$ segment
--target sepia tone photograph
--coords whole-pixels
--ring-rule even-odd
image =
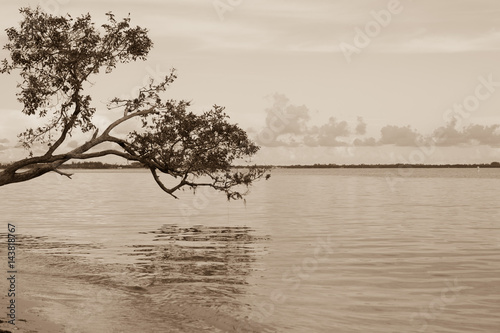
[[[0,333],[275,333],[360,333],[417,332],[436,333],[500,333],[500,2],[493,0],[37,0],[1,1],[0,6],[0,281]]]

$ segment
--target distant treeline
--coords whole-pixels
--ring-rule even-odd
[[[489,164],[352,164],[348,165],[328,164],[298,165],[280,166],[282,168],[402,168],[400,167],[409,168],[478,168],[476,167],[485,168],[500,168],[500,162],[493,162]]]
[[[402,168],[400,167],[409,168],[478,168],[476,167],[485,168],[500,168],[500,162],[493,162],[489,164],[345,164],[341,165],[337,164],[323,164],[301,165],[284,165],[279,166],[273,165],[261,165],[258,167],[279,168],[355,168]],[[61,169],[130,169],[145,168],[140,162],[134,162],[125,165],[117,164],[113,164],[91,161],[84,161],[82,162],[74,162],[60,166]],[[0,168],[4,168],[8,165],[0,163]],[[246,166],[237,166],[243,168]]]
[[[143,168],[142,164],[138,162],[134,162],[129,164],[124,165],[116,164],[112,164],[95,161],[84,161],[82,162],[74,162],[66,164],[61,165],[58,169],[128,169]],[[4,168],[8,165],[0,163],[0,168]]]

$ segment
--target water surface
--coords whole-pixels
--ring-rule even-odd
[[[500,179],[499,169],[345,169],[273,170],[271,179],[256,184],[246,202],[227,202],[224,195],[201,189],[196,196],[186,190],[177,201],[161,191],[148,173],[141,171],[77,171],[72,180],[56,175],[48,175],[30,182],[0,187],[1,222],[15,224],[22,243],[19,262],[23,296],[46,302],[45,314],[66,325],[69,332],[129,332],[134,329],[146,332],[416,332],[497,332],[500,325],[500,208],[498,202]]]

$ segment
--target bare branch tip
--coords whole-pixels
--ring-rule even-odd
[[[72,174],[66,173],[61,171],[57,169],[54,169],[53,171],[63,176],[65,176],[69,178],[69,179],[73,179],[71,177],[74,175]]]

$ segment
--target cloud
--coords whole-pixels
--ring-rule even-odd
[[[10,148],[8,144],[10,143],[10,140],[6,138],[2,138],[1,140],[0,138],[0,151],[2,151],[6,150]]]
[[[309,109],[304,105],[299,106],[290,104],[289,100],[285,95],[276,93],[272,97],[272,106],[266,109],[266,128],[260,132],[257,140],[259,144],[270,147],[283,146],[294,147],[302,145],[311,146],[325,146],[329,147],[344,146],[348,143],[337,138],[347,137],[351,135],[351,131],[346,121],[337,121],[334,117],[330,117],[327,123],[320,126],[309,126],[308,122],[311,118]]]
[[[456,119],[454,119],[445,126],[437,128],[433,133],[432,137],[438,146],[452,146],[461,144],[465,143],[464,139],[459,131],[455,128],[456,124]]]
[[[357,138],[353,141],[353,145],[356,146],[363,146],[374,147],[378,145],[380,145],[375,138],[371,137],[367,138],[365,138],[361,139]]]
[[[362,117],[358,117],[357,119],[358,123],[355,129],[356,133],[356,134],[361,135],[365,135],[366,133],[366,126],[367,126]]]
[[[494,31],[474,36],[469,36],[445,34],[441,35],[426,35],[403,42],[397,46],[393,46],[392,50],[396,52],[425,53],[454,53],[463,52],[499,50],[500,34],[499,32]]]
[[[300,106],[290,105],[289,100],[285,95],[276,93],[272,96],[273,100],[273,106],[265,110],[267,115],[266,118],[266,125],[277,133],[280,134],[294,134],[299,135],[304,134],[307,130],[307,123],[310,119],[309,110],[304,105]]]
[[[463,128],[457,128],[457,123],[455,119],[444,126],[438,127],[429,135],[424,135],[416,130],[409,126],[385,125],[380,130],[380,139],[366,136],[368,125],[362,117],[357,117],[356,121],[340,120],[332,116],[325,124],[313,126],[309,125],[311,113],[306,105],[299,106],[290,104],[290,100],[283,94],[273,94],[272,99],[272,106],[266,109],[266,127],[259,132],[255,130],[251,133],[257,135],[257,143],[262,146],[269,147],[369,147],[388,145],[393,145],[401,147],[414,147],[422,145],[434,144],[438,146],[473,146],[482,145],[494,147],[500,147],[500,124],[483,125],[473,124]]]
[[[456,128],[456,120],[449,122],[446,126],[436,129],[433,133],[433,139],[438,146],[472,145],[479,145],[500,146],[500,124],[494,124],[489,126],[474,124],[472,124],[460,130]]]
[[[386,126],[381,129],[381,138],[378,142],[383,145],[392,144],[399,146],[416,146],[425,142],[433,142],[438,146],[448,147],[455,146],[471,146],[484,145],[494,147],[500,147],[500,124],[485,125],[471,124],[461,129],[457,128],[457,122],[456,119],[434,130],[430,136],[424,136],[408,126],[404,127],[394,126]],[[360,144],[366,143],[362,141]]]
[[[500,125],[496,124],[491,126],[477,125],[471,125],[464,129],[464,134],[468,139],[472,141],[476,141],[477,143],[482,144],[493,146],[500,146]]]
[[[338,122],[334,117],[330,117],[328,123],[322,126],[318,129],[313,131],[318,131],[318,140],[317,138],[318,145],[328,147],[345,146],[346,143],[338,140],[339,137],[347,137],[351,134],[347,121],[342,121]]]
[[[266,127],[257,134],[257,143],[263,146],[272,147],[296,147],[300,146],[317,147],[339,147],[352,146],[354,139],[359,146],[375,146],[377,143],[374,138],[364,138],[367,126],[362,117],[358,117],[355,125],[344,120],[338,120],[334,117],[330,117],[325,124],[314,126],[308,125],[311,119],[310,110],[304,105],[299,106],[290,104],[290,100],[285,95],[277,93],[271,96],[272,100],[272,106],[266,109]],[[258,133],[253,129],[253,133]]]
[[[403,127],[390,125],[387,125],[381,129],[381,133],[380,144],[393,144],[397,146],[415,146],[417,141],[421,138],[421,135],[414,130],[410,128],[410,126]]]

